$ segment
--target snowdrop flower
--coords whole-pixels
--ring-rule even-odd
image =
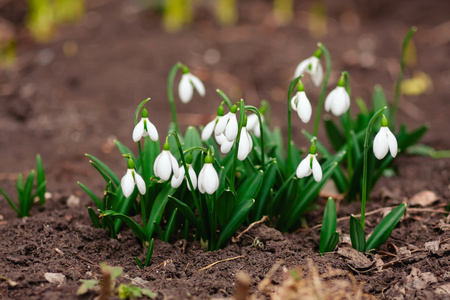
[[[179,168],[178,163],[175,157],[171,154],[170,149],[169,142],[168,144],[167,140],[163,147],[163,151],[159,154],[155,160],[154,165],[154,174],[162,180],[167,181],[170,177],[173,171],[174,176],[179,177]]]
[[[253,132],[255,136],[259,138],[261,136],[260,127],[260,123],[257,115],[255,114],[250,114],[247,119],[247,130],[249,133]],[[264,120],[264,116],[262,115],[261,114],[261,118],[262,122]]]
[[[350,98],[344,86],[345,80],[343,75],[341,77],[336,88],[330,92],[325,101],[325,111],[331,111],[335,116],[339,116],[345,113],[349,109],[350,105]]]
[[[373,149],[375,157],[380,160],[384,158],[389,150],[393,158],[397,155],[398,147],[397,141],[395,137],[388,127],[388,122],[384,114],[381,123],[381,127],[379,131],[375,137],[373,144]]]
[[[218,107],[217,112],[217,116],[210,122],[204,127],[201,137],[203,141],[207,141],[215,130],[217,124],[220,118],[224,116],[224,111],[223,104],[222,104]]]
[[[202,98],[205,94],[205,88],[202,82],[195,76],[190,73],[188,68],[184,66],[183,69],[183,74],[180,81],[178,88],[178,94],[180,98],[181,101],[186,104],[190,102],[192,98],[194,89],[194,87]]]
[[[238,106],[234,105],[230,108],[230,112],[223,116],[224,117],[219,117],[214,131],[215,135],[218,136],[222,134],[224,134],[228,141],[232,142],[236,139],[238,131],[238,124],[236,115],[237,107]]]
[[[199,174],[198,181],[198,186],[199,190],[203,195],[206,191],[206,193],[211,195],[216,192],[219,186],[219,178],[217,173],[213,165],[214,158],[210,155],[208,154],[205,158],[205,163]]]
[[[316,87],[320,85],[323,79],[323,70],[322,66],[320,62],[320,58],[322,54],[322,50],[318,49],[314,54],[313,56],[301,62],[297,67],[295,71],[294,78],[296,78],[306,72],[310,74],[313,83]]]
[[[303,123],[307,123],[310,121],[312,113],[312,107],[309,100],[306,95],[305,91],[304,90],[304,86],[300,80],[299,81],[297,85],[297,93],[291,100],[291,108],[298,113],[298,115]]]
[[[222,134],[218,136],[215,136],[217,144],[221,146],[220,149],[221,153],[226,154],[230,151],[234,143],[234,141],[228,141],[224,134]]]
[[[317,156],[316,151],[315,140],[313,140],[313,143],[310,149],[309,153],[300,163],[296,171],[296,175],[298,178],[302,178],[310,175],[313,174],[314,179],[317,183],[318,182],[322,180],[322,170],[320,165],[316,157]]]
[[[241,129],[241,132],[239,142],[237,158],[241,161],[245,160],[250,153],[253,147],[253,142],[251,137],[249,133],[247,132],[246,123],[247,120],[244,120],[244,125]],[[247,118],[245,115],[245,119]]]
[[[128,198],[133,192],[136,184],[136,186],[137,186],[140,194],[144,195],[146,192],[146,185],[143,179],[135,170],[135,166],[134,161],[130,158],[129,157],[128,161],[126,174],[122,177],[121,182],[122,191],[124,195],[124,196]]]
[[[186,177],[186,181],[188,189],[191,191],[191,188],[186,176],[185,175],[185,170],[184,166],[180,166],[179,172],[178,176],[173,176],[171,180],[171,186],[174,188],[178,188],[181,184],[184,178]],[[186,165],[188,168],[188,173],[194,189],[196,189],[197,185],[197,177],[192,165],[192,159],[193,161],[192,155],[189,154],[186,158]]]
[[[158,133],[156,127],[152,124],[148,118],[148,113],[147,111],[144,107],[141,114],[141,119],[136,125],[133,131],[132,136],[134,142],[138,142],[142,137],[149,136],[153,141],[157,141],[158,139]]]

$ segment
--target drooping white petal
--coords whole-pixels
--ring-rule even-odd
[[[128,198],[132,193],[134,190],[135,183],[133,177],[132,173],[132,169],[127,169],[127,170],[126,174],[122,177],[121,182],[122,191],[124,195],[124,196]]]
[[[226,154],[230,151],[234,143],[229,141],[225,138],[220,145],[221,145],[220,149],[221,153]],[[221,136],[223,136],[222,134]]]
[[[395,137],[388,127],[384,127],[386,128],[387,139],[391,156],[394,158],[396,157],[398,150],[398,146],[397,141]]]
[[[307,97],[305,92],[299,92],[298,95],[298,104],[297,111],[299,116],[302,121],[302,122],[307,123],[310,121],[312,113],[312,108],[310,102]]]
[[[294,97],[293,96],[290,102],[292,110],[297,111],[298,99],[298,93],[299,95],[298,91]]]
[[[207,141],[211,136],[214,130],[214,128],[216,124],[217,117],[216,117],[204,127],[201,137],[203,141]]]
[[[155,161],[154,169],[155,173],[156,176],[165,181],[169,179],[172,172],[172,166],[170,154],[170,151],[164,149]]]
[[[203,97],[205,94],[205,88],[202,82],[195,76],[194,75],[189,73],[189,78],[191,82],[191,83],[195,89],[196,89],[199,94],[199,95]]]
[[[174,175],[178,177],[179,175],[179,167],[178,162],[174,156],[172,155],[170,151],[167,151],[169,154],[171,166],[172,170]]]
[[[154,174],[156,177],[160,177],[158,171],[159,171],[158,168],[159,162],[162,156],[162,151],[156,158],[154,162],[153,167]]]
[[[134,142],[138,142],[142,137],[144,133],[144,121],[142,118],[136,125],[133,131],[132,136]]]
[[[194,190],[197,188],[197,177],[192,165],[190,164],[188,164],[188,170],[189,176],[191,180]],[[187,186],[190,191],[191,191],[191,186],[190,188],[189,182],[187,182]]]
[[[307,69],[311,63],[311,56],[310,58],[303,60],[297,67],[294,74],[294,78],[296,78],[304,73]]]
[[[334,94],[335,96],[336,91],[334,88],[328,95],[325,100],[325,104],[324,107],[327,112],[329,112],[332,108],[333,103],[334,99]]]
[[[381,127],[380,130],[375,137],[373,144],[373,149],[375,157],[380,160],[384,158],[388,152],[389,148],[388,139],[385,129],[387,127]]]
[[[214,132],[216,136],[220,135],[220,134],[224,133],[225,130],[228,122],[229,121],[230,113],[227,113],[227,114],[223,116],[219,116],[215,128]]]
[[[317,61],[316,66],[315,64],[314,68],[311,73],[311,77],[313,84],[317,87],[320,85],[323,79],[323,69],[319,59],[315,57],[314,57]]]
[[[235,113],[230,113],[229,121],[227,125],[224,133],[227,140],[231,142],[235,140],[237,136],[238,132],[238,124],[237,120],[236,115]]]
[[[247,126],[246,126],[248,131],[254,131],[256,127],[259,127],[259,123],[258,116],[255,114],[250,114],[247,118]]]
[[[249,139],[250,137],[247,132],[246,127],[242,127],[241,132],[239,143],[237,158],[241,161],[242,161],[246,159],[249,153],[249,149],[251,146]]]
[[[140,194],[144,195],[146,192],[146,186],[145,182],[141,176],[138,173],[134,172],[135,179],[136,185],[138,188]]]
[[[198,186],[199,190],[203,195],[205,192],[205,190],[203,184],[204,179],[205,167],[206,163],[202,168],[199,174],[198,179]]]
[[[171,184],[172,188],[178,188],[181,184],[184,178],[185,171],[184,166],[181,166],[179,169],[178,176],[173,175],[171,180]]]
[[[312,173],[312,170],[310,166],[311,154],[308,154],[300,163],[296,171],[296,174],[297,178],[302,178],[308,176]]]
[[[146,118],[146,123],[148,134],[153,141],[158,141],[158,133],[156,128],[153,123],[150,122],[148,118]]]
[[[218,145],[222,145],[226,140],[227,142],[227,140],[224,134],[219,134],[221,135],[217,135],[216,134],[215,139]]]
[[[333,98],[331,106],[331,110],[332,112],[335,116],[339,116],[345,113],[349,108],[350,103],[349,96],[344,87],[338,86],[332,91],[334,91]]]
[[[316,156],[313,156],[312,169],[312,171],[314,179],[316,182],[320,182],[322,179],[322,170],[320,165],[318,161],[317,160]]]
[[[189,74],[183,74],[180,81],[178,88],[178,94],[180,98],[180,99],[184,104],[189,103],[192,98],[193,94],[193,87],[190,81],[190,77]]]
[[[219,184],[219,180],[218,175],[216,171],[211,163],[206,163],[203,168],[204,170],[204,174],[202,178],[204,191],[209,194],[212,195],[218,188]]]

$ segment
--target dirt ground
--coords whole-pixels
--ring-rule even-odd
[[[35,44],[19,25],[18,61],[15,69],[0,72],[0,186],[12,194],[17,173],[28,172],[34,165],[35,154],[41,153],[47,173],[48,190],[53,196],[43,208],[35,207],[30,217],[22,220],[17,218],[4,199],[0,197],[0,274],[19,284],[13,287],[0,280],[0,299],[77,299],[75,292],[81,279],[98,278],[100,261],[125,268],[119,282],[128,282],[138,277],[162,299],[226,297],[233,295],[237,271],[245,270],[253,279],[252,292],[259,296],[257,285],[277,261],[282,260],[280,268],[272,278],[275,284],[282,281],[282,267],[305,266],[309,258],[322,273],[330,266],[350,272],[363,284],[363,291],[379,298],[396,299],[448,299],[450,295],[450,219],[441,212],[450,200],[450,159],[435,160],[425,157],[403,156],[394,161],[399,175],[380,181],[372,195],[367,211],[398,204],[425,190],[433,191],[439,200],[427,207],[412,207],[389,239],[390,247],[383,246],[380,253],[368,258],[371,264],[362,266],[342,251],[318,257],[319,229],[312,227],[320,223],[322,210],[310,213],[307,218],[310,229],[291,234],[284,234],[263,225],[249,231],[241,241],[216,252],[203,252],[198,244],[179,241],[169,244],[156,241],[151,266],[142,271],[137,268],[133,256],[145,257],[141,247],[129,229],[124,229],[118,239],[110,239],[106,232],[92,228],[86,209],[92,203],[75,182],[84,182],[99,193],[104,189],[102,181],[83,153],[90,153],[104,161],[120,175],[125,169],[124,161],[112,144],[115,137],[132,149],[138,150],[131,138],[134,109],[143,99],[150,97],[149,116],[161,133],[166,131],[170,117],[166,93],[166,81],[169,70],[178,60],[184,63],[206,83],[206,98],[197,97],[187,106],[177,102],[181,125],[204,125],[211,119],[220,101],[214,90],[220,88],[236,100],[242,97],[250,104],[257,105],[261,99],[268,99],[272,106],[272,124],[284,128],[286,90],[296,65],[314,52],[319,40],[330,50],[333,60],[333,71],[329,85],[331,91],[342,69],[350,73],[353,94],[369,101],[375,83],[385,88],[387,99],[392,99],[402,38],[411,25],[418,26],[414,40],[418,63],[407,68],[406,79],[420,70],[432,78],[433,87],[423,95],[401,97],[399,120],[411,129],[428,121],[430,129],[422,142],[439,149],[450,149],[448,114],[450,110],[447,86],[450,81],[450,26],[448,22],[449,3],[441,1],[382,1],[375,5],[366,1],[328,1],[328,33],[320,38],[311,37],[307,29],[309,3],[295,3],[296,18],[288,26],[278,26],[271,18],[271,1],[241,1],[239,8],[240,20],[235,27],[221,28],[215,22],[209,7],[201,7],[191,27],[170,35],[161,28],[160,17],[152,12],[139,10],[136,1],[97,0],[88,2],[86,17],[77,24],[61,28],[54,40],[46,44]],[[341,203],[338,218],[359,212],[359,203]],[[66,282],[60,285],[48,282],[43,275],[47,272],[65,274]],[[299,130],[312,127],[297,123],[292,131],[298,145],[307,145]],[[372,229],[383,215],[376,213],[368,217],[368,228]],[[70,195],[80,196],[79,207],[68,207],[67,200]],[[348,221],[338,222],[338,228],[348,234]],[[233,258],[202,271],[198,271],[214,262]],[[318,93],[317,88],[309,94],[310,99],[317,99]],[[348,249],[348,245],[342,240],[338,249]],[[255,239],[262,244],[254,248]]]

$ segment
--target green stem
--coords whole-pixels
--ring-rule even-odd
[[[238,157],[237,159],[238,154],[238,150],[241,132],[241,128],[242,129],[245,116],[245,105],[243,99],[241,99],[239,104],[240,104],[239,108],[240,110],[239,121],[238,130],[238,134],[236,138],[234,147],[233,164],[231,169],[230,178],[230,188],[234,193],[235,191],[235,182],[237,163]]]
[[[402,48],[402,55],[400,65],[400,72],[396,83],[394,99],[392,106],[391,113],[391,118],[390,123],[394,127],[392,127],[395,132],[396,122],[396,120],[399,104],[400,95],[401,91],[401,85],[403,80],[404,70],[405,65],[406,53],[409,42],[417,30],[418,29],[414,26],[409,29],[403,41]]]
[[[182,64],[178,62],[172,68],[169,73],[167,85],[168,91],[168,100],[170,104],[170,107],[172,116],[172,120],[174,124],[176,132],[180,132],[180,130],[177,118],[176,107],[174,99],[173,88],[175,78],[177,70],[183,66]]]
[[[249,110],[253,112],[257,115],[259,122],[260,130],[261,150],[261,169],[264,173],[265,165],[265,153],[264,140],[264,136],[263,125],[261,115],[259,111],[256,107],[250,105],[246,105],[244,109]]]
[[[346,114],[347,121],[346,128],[347,150],[347,178],[352,178],[353,174],[353,167],[352,152],[351,154],[352,148],[352,135],[351,137],[352,124],[350,110],[351,106],[350,106]],[[350,102],[351,100],[351,93],[350,80],[349,75],[347,71],[343,71],[342,74],[344,75],[345,81],[345,88],[349,96]]]
[[[139,193],[140,197],[140,200],[141,212],[143,224],[142,227],[145,228],[146,228],[147,221],[146,206],[146,202],[144,200],[144,196]]]
[[[385,106],[377,111],[372,117],[369,122],[366,132],[364,146],[363,170],[363,180],[361,204],[361,225],[364,231],[365,215],[365,210],[367,195],[367,161],[368,157],[369,139],[370,133],[372,129],[374,122],[381,116],[383,112],[387,107]]]
[[[290,104],[292,97],[292,93],[296,86],[302,75],[300,75],[292,80],[289,86],[287,97],[287,161],[290,162],[291,157],[291,153],[290,146],[292,138],[291,119],[291,104]],[[289,168],[289,162],[286,167]],[[290,170],[286,170],[289,171],[286,173],[291,173]]]
[[[326,65],[326,71],[322,85],[321,93],[319,97],[318,104],[314,126],[313,135],[317,137],[318,135],[319,123],[320,125],[322,111],[325,98],[326,89],[328,81],[330,76],[332,64],[331,63],[331,57],[329,52],[325,46],[321,43],[318,43],[318,46],[322,51],[325,55]]]
[[[219,89],[217,89],[216,92],[222,97],[224,101],[227,105],[229,109],[233,106],[231,101],[227,95],[222,91]]]

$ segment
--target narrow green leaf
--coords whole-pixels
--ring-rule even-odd
[[[417,155],[428,156],[434,159],[446,158],[450,158],[450,150],[436,150],[430,146],[421,144],[416,144],[418,145],[413,145],[407,148],[407,153],[413,155]]]
[[[152,236],[154,228],[153,222],[160,223],[163,213],[163,212],[168,200],[169,200],[168,196],[173,194],[173,193],[177,190],[172,188],[170,182],[167,182],[164,187],[158,194],[154,202],[151,210],[150,213],[147,225],[146,231],[149,237]]]
[[[45,177],[45,173],[41,156],[38,154],[36,157],[36,167],[37,181],[37,185],[38,187],[42,185],[44,182],[44,189],[40,190],[38,194],[39,198],[39,203],[42,205],[46,204],[45,203],[45,194],[46,190],[45,188],[46,182]]]
[[[320,240],[319,253],[325,253],[330,240],[334,234],[336,230],[337,219],[336,210],[336,206],[334,200],[330,197],[327,201],[323,216],[322,227],[320,235]]]
[[[143,268],[143,267],[142,263],[138,257],[133,258],[135,259],[135,261],[141,271]]]
[[[102,228],[108,228],[110,232],[110,236],[111,238],[115,238],[116,236],[117,231],[116,231],[112,217],[108,216],[104,216],[106,217],[103,217],[101,222]],[[120,219],[119,221],[121,221]]]
[[[167,226],[165,232],[164,240],[162,241],[169,242],[169,239],[172,232],[174,231],[176,222],[177,209],[176,207],[173,211],[171,216],[167,224]]]
[[[331,252],[335,249],[337,244],[338,244],[339,240],[339,233],[337,231],[333,233],[333,234],[329,240],[327,245],[325,249],[325,253],[327,252]]]
[[[333,120],[329,118],[325,118],[324,121],[325,128],[328,139],[332,145],[335,150],[336,151],[337,151],[343,146],[346,144],[346,137],[336,125],[334,121]]]
[[[145,266],[148,266],[150,262],[153,252],[154,246],[154,239],[152,238],[149,243],[149,245],[147,251],[145,263]]]
[[[97,158],[89,154],[86,154],[87,157],[94,162],[102,169],[105,171],[108,176],[113,182],[116,186],[120,186],[120,182],[117,176],[116,175],[107,165]]]
[[[5,198],[14,211],[19,215],[17,216],[20,216],[20,212],[16,205],[14,203],[6,192],[1,188],[0,187],[0,192]]]
[[[227,225],[222,231],[219,236],[218,241],[216,245],[216,249],[218,249],[226,242],[231,238],[233,234],[237,231],[244,221],[253,205],[255,201],[252,199],[248,199],[240,202],[237,207],[234,214]]]
[[[164,241],[164,235],[161,225],[155,222],[153,222],[154,224],[154,231],[155,231],[157,235],[160,240]]]
[[[201,137],[197,129],[193,126],[189,126],[186,130],[185,136],[184,140],[185,148],[189,148],[197,146],[203,146],[202,142]],[[195,150],[192,154],[193,158],[193,162],[195,162],[198,158],[200,154],[200,152]]]
[[[102,211],[100,217],[101,218],[105,216],[111,216],[111,217],[119,219],[125,222],[130,228],[136,236],[137,237],[142,241],[147,241],[148,239],[146,234],[141,226],[128,216],[114,211],[108,210],[104,211]]]
[[[274,184],[276,176],[278,165],[277,161],[275,161],[266,168],[266,172],[264,176],[261,188],[257,197],[255,198],[256,200],[255,207],[256,205],[255,214],[252,221],[261,220],[262,216],[268,213],[268,204],[271,189],[273,189]]]
[[[400,150],[404,150],[420,141],[420,140],[423,136],[428,130],[430,125],[426,124],[418,128],[413,131],[408,133],[406,132],[406,128],[402,128],[405,131],[405,135],[400,133],[396,135],[398,142],[398,146]]]
[[[404,202],[394,209],[381,221],[367,241],[367,245],[366,250],[378,249],[387,239],[391,233],[402,217],[406,209],[406,205]]]
[[[237,201],[235,193],[230,190],[231,189],[225,189],[220,195],[217,199],[215,205],[215,214],[217,217],[219,224],[220,228],[224,228],[230,219],[237,205]]]
[[[114,142],[119,151],[122,155],[127,154],[129,154],[136,164],[138,164],[138,161],[132,151],[127,147],[119,141],[118,140],[114,140]]]
[[[199,222],[195,216],[191,208],[181,201],[176,198],[172,196],[169,196],[169,201],[175,206],[176,206],[181,213],[189,222],[189,223],[193,224],[196,229],[201,233],[204,231]]]
[[[98,164],[91,160],[90,162],[93,167],[98,171],[105,181],[106,183],[111,182],[112,182],[112,180],[109,176]]]
[[[383,113],[388,120],[390,120],[389,105],[386,98],[383,88],[379,85],[375,85],[372,97],[372,111],[375,112],[387,106],[388,107]]]
[[[19,201],[20,209],[22,214],[22,218],[24,216],[28,216],[34,201],[33,197],[31,199],[33,186],[34,182],[35,172],[36,171],[32,170],[31,171],[27,177],[24,188],[23,192],[22,197]]]
[[[94,210],[90,207],[88,207],[88,213],[93,224],[95,228],[100,228],[100,223],[97,215]]]
[[[80,187],[87,193],[97,206],[99,208],[103,207],[102,206],[102,204],[96,195],[88,188],[83,184],[81,182],[77,182]]]
[[[140,116],[139,113],[142,108],[145,104],[146,102],[150,100],[150,98],[146,98],[148,99],[143,100],[137,107],[135,111],[135,113],[134,124],[136,125]]]
[[[365,104],[364,100],[360,97],[356,97],[355,101],[361,113],[360,115],[369,115],[369,111],[366,104]],[[368,123],[367,121],[366,124]]]
[[[354,215],[351,215],[350,220],[350,234],[352,245],[353,248],[360,252],[365,252],[366,248],[366,245],[365,234],[360,222]]]
[[[261,170],[249,177],[240,185],[237,191],[237,197],[238,203],[246,199],[255,199],[260,190],[264,179],[264,172]]]

